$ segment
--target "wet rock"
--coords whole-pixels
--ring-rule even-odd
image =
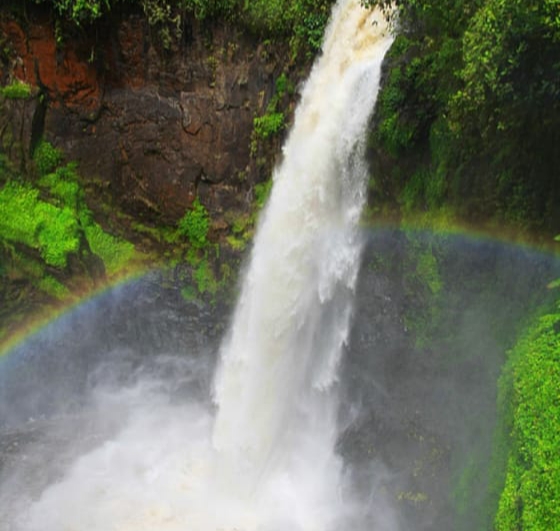
[[[128,213],[153,222],[174,223],[181,217],[197,195],[202,194],[212,217],[220,216],[225,209],[247,210],[249,191],[264,173],[252,163],[249,150],[254,116],[263,113],[274,92],[275,79],[285,68],[286,46],[264,47],[254,38],[242,34],[233,28],[201,27],[194,21],[188,25],[187,38],[174,42],[169,50],[162,50],[154,40],[146,21],[135,14],[112,21],[103,39],[86,33],[57,44],[52,20],[32,18],[25,27],[10,19],[0,22],[0,30],[12,44],[12,66],[4,78],[15,77],[38,87],[46,104],[45,115],[34,134],[45,138],[63,150],[69,160],[78,160],[82,176],[109,191],[115,205]],[[0,112],[0,120],[11,123],[13,131],[25,131],[19,142],[26,150],[31,144],[32,109]],[[271,169],[276,155],[272,152],[259,155]]]

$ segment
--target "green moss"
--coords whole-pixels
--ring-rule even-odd
[[[31,86],[25,83],[18,80],[16,80],[8,85],[0,88],[0,94],[8,99],[26,99],[30,98],[32,93]]]
[[[233,235],[231,235],[226,237],[226,240],[229,245],[233,250],[238,251],[242,251],[247,245],[247,240],[243,238],[239,238]]]
[[[85,233],[91,250],[102,259],[105,265],[106,272],[110,275],[116,272],[134,257],[135,253],[135,249],[132,243],[104,232],[100,225],[94,222],[85,227]]]
[[[207,259],[202,259],[195,269],[193,276],[197,286],[198,292],[202,294],[207,293],[211,295],[215,295],[219,287],[219,283],[216,279],[211,266]]]
[[[11,262],[9,266],[9,272],[12,278],[29,278],[34,285],[36,281],[42,279],[45,275],[45,266],[43,262],[32,258],[18,251],[14,248],[10,249]]]
[[[63,299],[68,296],[70,292],[67,287],[62,284],[52,277],[50,276],[46,276],[37,282],[37,286],[43,291],[49,295],[55,298],[59,299]]]
[[[188,286],[184,286],[181,290],[181,295],[183,299],[189,302],[197,299],[197,293],[195,289],[191,286],[190,285]]]
[[[419,209],[423,210],[425,192],[426,184],[429,180],[430,174],[425,168],[418,169],[406,183],[401,193],[400,202],[405,213],[409,213]]]
[[[258,210],[262,209],[266,203],[271,192],[273,183],[272,178],[262,183],[257,184],[254,189],[255,205]]]
[[[442,282],[439,271],[438,263],[433,253],[433,250],[430,248],[419,253],[417,261],[416,273],[421,282],[428,287],[429,290],[432,295],[436,296],[441,292],[442,286]]]

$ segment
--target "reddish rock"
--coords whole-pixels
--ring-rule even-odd
[[[31,20],[25,31],[13,20],[0,22],[0,29],[12,45],[12,75],[41,88],[48,95],[46,113],[33,121],[34,135],[41,134],[64,152],[69,160],[78,160],[82,175],[111,193],[116,206],[149,221],[176,222],[198,194],[214,218],[230,208],[243,211],[249,205],[251,185],[262,177],[251,160],[249,149],[254,117],[263,113],[274,90],[275,79],[285,67],[287,48],[262,54],[259,42],[230,28],[201,29],[195,22],[185,30],[190,39],[173,43],[171,50],[163,50],[154,44],[146,20],[133,15],[112,24],[110,34],[100,37],[84,35],[78,40],[67,39],[57,48],[52,22]],[[15,115],[8,113],[14,129],[18,127]],[[268,156],[267,174],[272,166],[273,156]],[[19,120],[31,120],[28,113]]]
[[[18,79],[34,86],[44,87],[47,91],[50,100],[55,105],[62,105],[68,108],[85,109],[91,109],[99,105],[101,95],[98,74],[93,65],[78,57],[70,42],[57,48],[54,30],[51,24],[30,24],[27,35],[16,22],[10,20],[0,24],[0,29],[10,43],[15,60],[13,75]]]

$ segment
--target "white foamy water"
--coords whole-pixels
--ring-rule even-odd
[[[275,173],[272,194],[261,221],[231,329],[222,346],[214,387],[214,408],[198,403],[174,404],[166,397],[165,388],[146,380],[124,390],[98,393],[98,410],[118,408],[125,420],[116,434],[77,459],[36,498],[14,506],[17,531],[323,531],[342,528],[354,505],[341,492],[342,462],[335,453],[337,397],[337,368],[347,338],[361,245],[356,227],[365,198],[367,173],[364,161],[364,136],[377,94],[382,59],[391,42],[383,16],[361,9],[358,0],[340,0],[335,7],[321,54],[304,88],[293,127],[283,151],[283,161]]]

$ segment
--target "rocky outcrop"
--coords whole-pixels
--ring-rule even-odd
[[[274,157],[268,156],[263,168],[250,161],[250,145],[254,115],[262,114],[274,90],[274,81],[286,66],[287,47],[267,45],[240,33],[234,28],[202,26],[193,20],[184,27],[182,38],[173,42],[168,50],[160,46],[145,19],[129,13],[92,34],[85,32],[57,43],[54,25],[47,15],[30,19],[25,26],[11,19],[2,19],[0,29],[10,49],[2,70],[4,84],[13,77],[37,87],[33,101],[12,101],[4,106],[1,131],[3,145],[11,148],[10,157],[24,167],[38,138],[43,137],[64,151],[68,159],[78,161],[81,175],[110,195],[116,207],[148,221],[173,222],[180,218],[197,195],[217,220],[227,209],[246,210],[252,185],[268,174]]]

